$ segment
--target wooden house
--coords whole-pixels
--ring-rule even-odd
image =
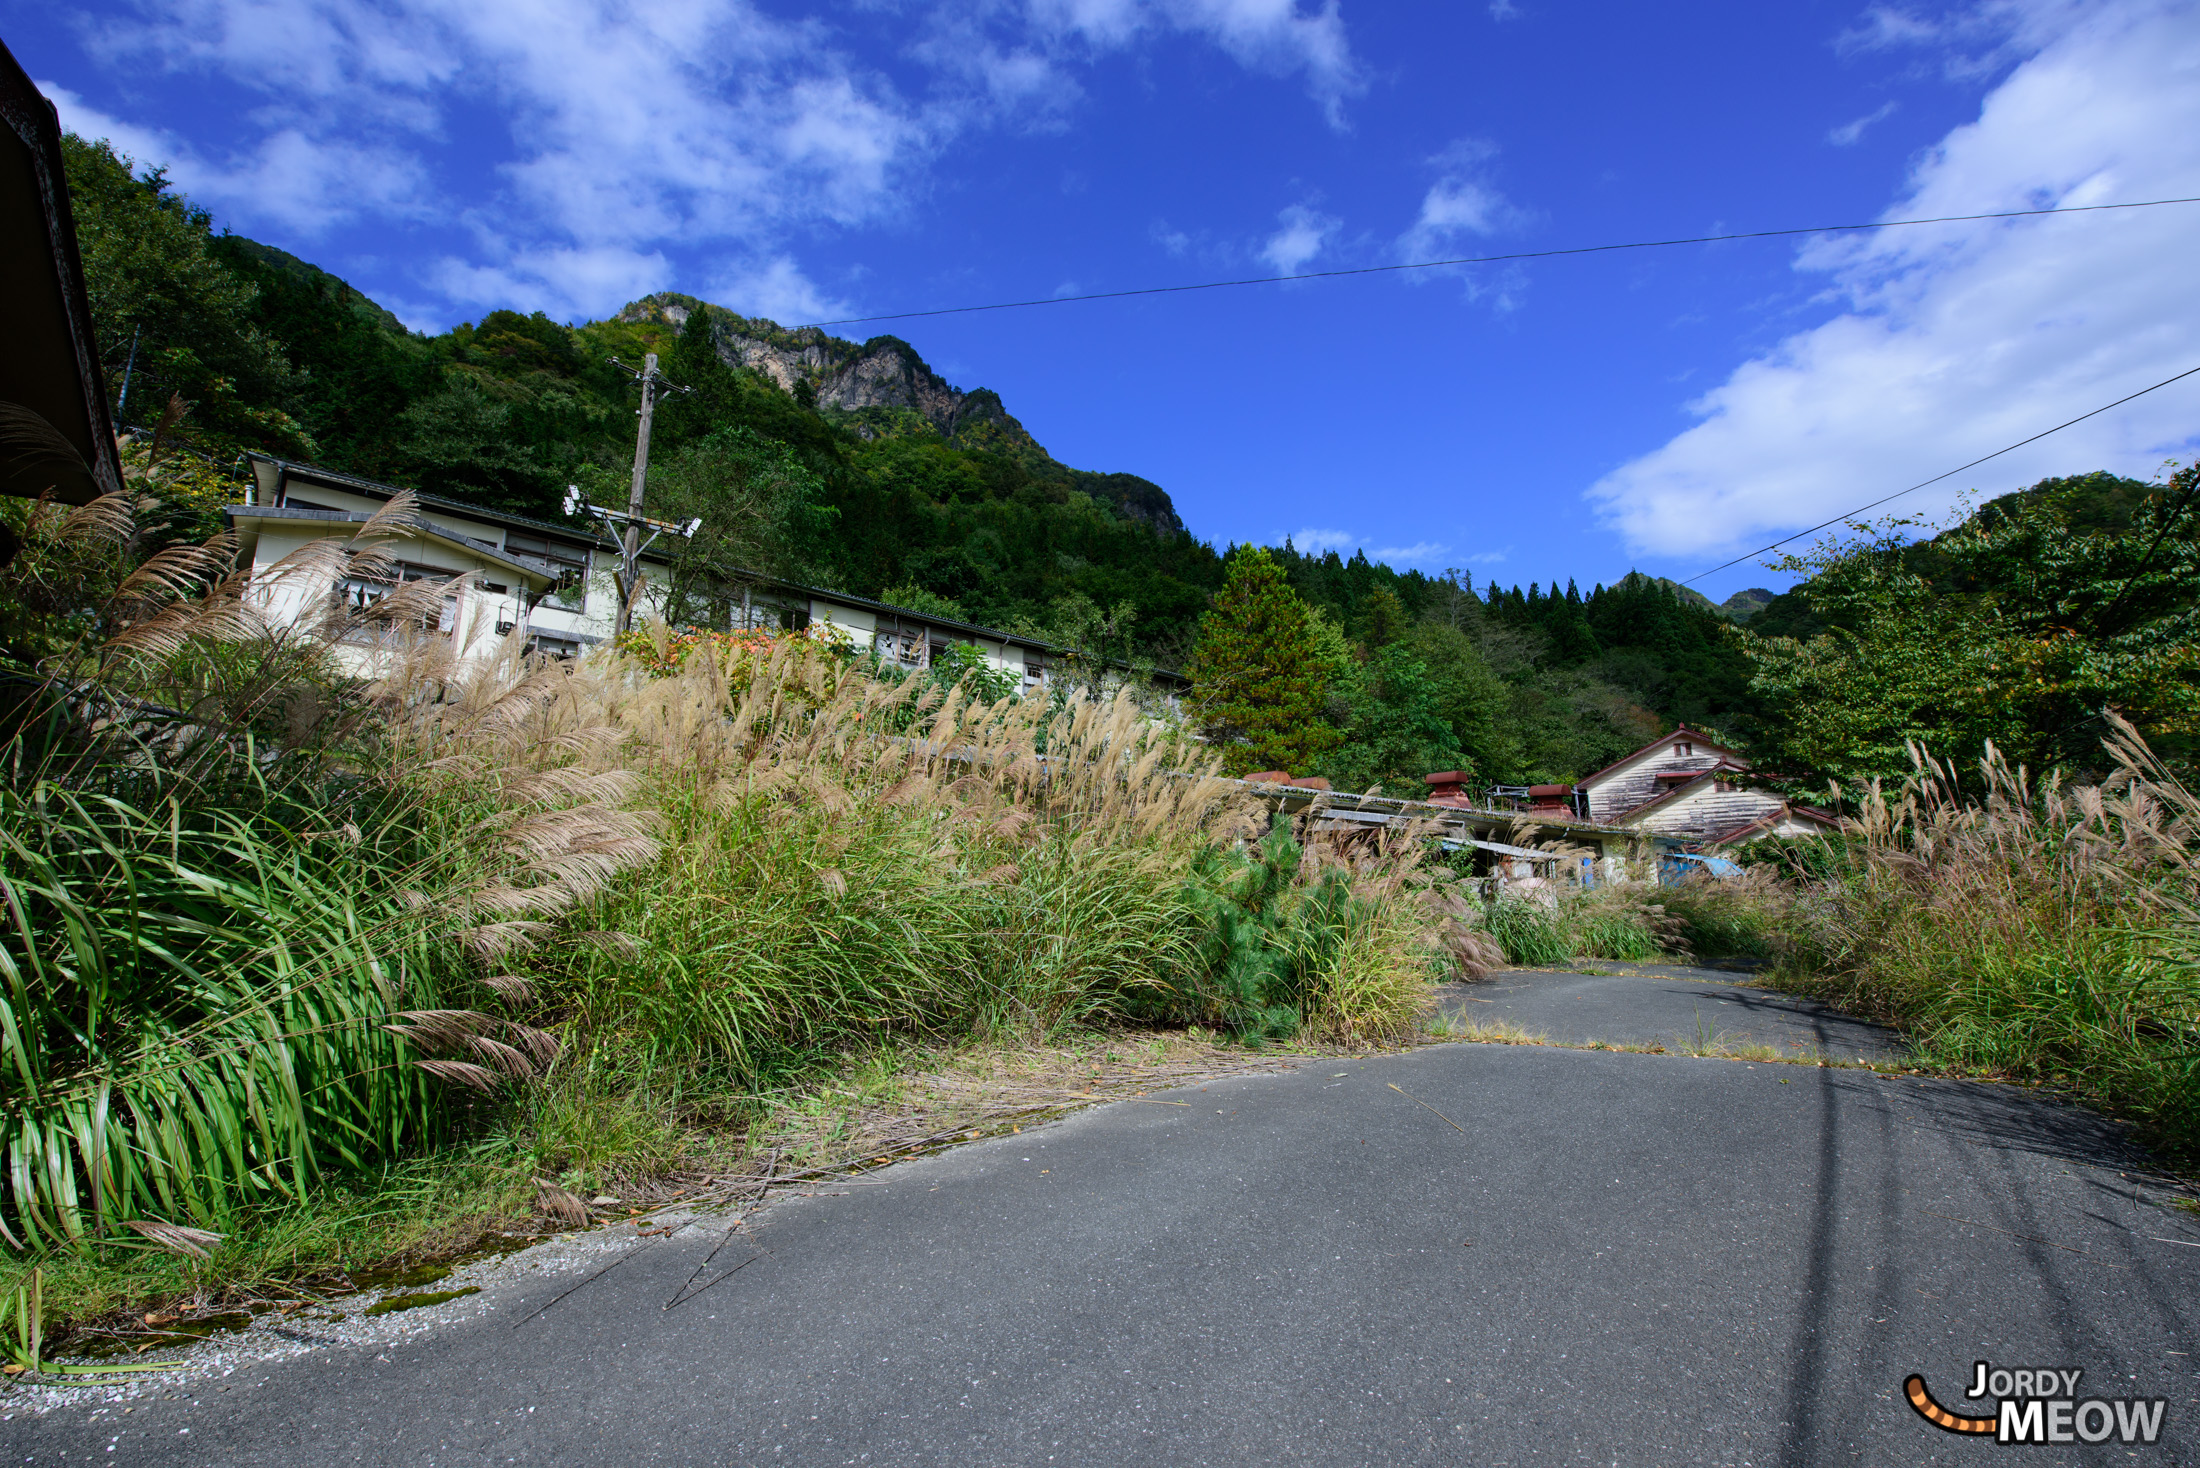
[[[1710,847],[1730,845],[1768,835],[1817,835],[1837,830],[1837,819],[1824,811],[1796,804],[1750,781],[1751,762],[1711,737],[1684,726],[1659,738],[1576,784],[1587,819],[1601,826],[1630,829]]]

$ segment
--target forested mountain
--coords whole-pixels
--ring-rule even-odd
[[[217,230],[207,214],[106,147],[71,137],[64,146],[101,354],[122,422],[151,425],[224,465],[244,446],[551,519],[567,482],[622,503],[631,463],[635,393],[627,364],[654,350],[676,386],[657,416],[648,496],[656,514],[702,518],[707,529],[685,548],[674,616],[707,622],[712,598],[685,595],[746,568],[1041,635],[1103,658],[1187,666],[1226,580],[1298,640],[1263,652],[1282,683],[1318,668],[1322,728],[1286,747],[1344,786],[1412,791],[1430,770],[1467,767],[1503,783],[1572,780],[1683,721],[1749,746],[1802,789],[1901,769],[1913,734],[1965,759],[1990,738],[2037,761],[2085,759],[2115,706],[2182,750],[2200,737],[2192,619],[2200,552],[2166,486],[2099,475],[2052,481],[1987,504],[1962,526],[1920,543],[1909,525],[1786,563],[1800,583],[1784,595],[1750,589],[1717,606],[1687,587],[1637,574],[1584,593],[1573,581],[1501,586],[1284,547],[1232,561],[1183,526],[1164,488],[1132,473],[1079,470],[1056,461],[991,390],[950,385],[899,337],[854,342],[745,317],[685,295],[657,294],[580,326],[501,309],[435,336],[416,333],[340,279],[284,252]]]

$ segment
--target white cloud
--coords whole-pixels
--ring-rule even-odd
[[[1510,545],[1502,550],[1472,554],[1462,558],[1466,563],[1473,564],[1493,565],[1506,561],[1512,548]]]
[[[1851,146],[1860,141],[1866,131],[1895,112],[1898,106],[1895,101],[1889,100],[1873,111],[1832,129],[1827,133],[1827,141],[1834,146]]]
[[[1174,30],[1204,37],[1248,69],[1276,76],[1303,75],[1309,93],[1322,107],[1332,126],[1343,127],[1343,101],[1365,90],[1363,69],[1350,48],[1337,0],[1325,0],[1316,8],[1301,10],[1300,0],[1026,0],[1025,15],[1042,44],[1074,41],[1099,52],[1127,48],[1147,32]]]
[[[844,299],[828,294],[811,281],[792,258],[782,255],[718,276],[706,293],[710,299],[743,315],[760,316],[789,326],[855,314],[855,309]]]
[[[1737,368],[1725,382],[1687,406],[1700,422],[1597,482],[1588,494],[1637,552],[1711,558],[1832,517],[2200,364],[2200,277],[2190,269],[2200,205],[2105,214],[1920,228],[1810,245],[1798,254],[1798,268],[1827,277],[1839,314]],[[2189,4],[2168,0],[2075,10],[2041,0],[2012,14],[2031,53],[1985,98],[1978,119],[1955,129],[1919,162],[1889,218],[2200,195],[2200,32]],[[2142,476],[2199,446],[2200,394],[2188,382],[2106,414],[1889,507],[1933,515],[1967,489],[1987,496],[2051,475],[2105,468]]]
[[[63,127],[87,138],[104,139],[142,168],[164,167],[170,179],[197,202],[274,220],[299,235],[317,237],[368,209],[384,215],[418,215],[424,207],[425,181],[416,158],[393,148],[360,145],[344,138],[313,138],[290,126],[263,135],[252,149],[224,158],[211,158],[166,130],[135,125],[92,108],[68,88],[41,81],[38,88],[56,105]]]
[[[637,7],[619,0],[142,0],[141,12],[87,29],[87,47],[111,70],[159,68],[204,79],[224,103],[165,132],[67,102],[84,125],[151,161],[169,161],[178,182],[246,229],[272,223],[295,235],[325,232],[369,211],[460,221],[478,240],[468,258],[442,260],[423,283],[451,290],[454,305],[507,283],[547,309],[594,313],[614,308],[640,265],[700,248],[754,262],[755,285],[786,307],[825,299],[773,273],[795,230],[850,226],[892,215],[925,187],[927,167],[958,134],[1010,117],[1053,117],[1079,96],[1072,70],[1107,52],[1189,35],[1261,75],[1299,77],[1331,118],[1362,85],[1335,0],[1306,9],[1296,0],[946,0],[916,11],[900,54],[917,62],[924,85],[910,90],[850,52],[828,18],[782,18],[750,0],[677,0]],[[497,159],[486,182],[472,160]]]
[[[1488,13],[1493,20],[1502,22],[1518,19],[1523,13],[1513,0],[1491,0],[1487,7]]]
[[[1322,252],[1328,239],[1340,227],[1341,221],[1304,205],[1294,204],[1280,211],[1278,216],[1279,228],[1265,243],[1259,255],[1280,274],[1293,274]]]
[[[1429,161],[1439,175],[1424,195],[1416,221],[1397,243],[1400,255],[1411,261],[1446,255],[1460,247],[1463,237],[1489,235],[1523,222],[1526,216],[1488,182],[1489,167],[1498,152],[1495,144],[1472,138],[1458,140]]]
[[[426,278],[453,304],[540,310],[559,318],[587,314],[580,303],[594,301],[628,302],[660,288],[671,276],[672,266],[662,253],[614,245],[583,246],[550,246],[514,252],[496,264],[484,264],[447,257],[429,268]]]
[[[1410,546],[1378,548],[1374,553],[1375,559],[1392,564],[1430,563],[1448,554],[1451,548],[1446,544],[1424,541],[1419,541]]]
[[[1876,5],[1867,9],[1862,18],[1839,38],[1838,49],[1844,52],[1870,51],[1924,45],[1941,40],[1946,32],[1946,22],[1913,14],[1891,6]]]
[[[1362,544],[1364,538],[1346,531],[1309,527],[1298,530],[1289,537],[1294,548],[1305,554],[1317,555],[1330,550],[1342,551]]]

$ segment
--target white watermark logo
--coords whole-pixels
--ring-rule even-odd
[[[2154,1444],[2160,1436],[2167,1398],[2078,1396],[2082,1370],[2069,1368],[2000,1368],[1983,1359],[1975,1363],[1973,1377],[1964,1394],[1966,1401],[1993,1400],[1997,1409],[1993,1415],[1958,1413],[1941,1406],[1932,1396],[1921,1375],[1911,1374],[1904,1383],[1904,1394],[1916,1413],[1943,1430],[1960,1434],[1993,1435],[1998,1443],[2099,1443]]]

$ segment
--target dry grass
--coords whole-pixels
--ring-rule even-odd
[[[84,636],[57,656],[56,739],[14,777],[158,796],[127,812],[129,862],[162,862],[161,917],[206,924],[180,908],[207,858],[290,875],[228,902],[222,943],[186,957],[229,981],[219,1010],[185,1035],[132,1031],[156,985],[110,987],[115,1035],[93,1056],[68,1049],[69,984],[30,996],[53,1020],[11,1042],[31,1087],[0,1093],[0,1120],[52,1160],[0,1213],[23,1237],[90,1250],[117,1229],[189,1241],[187,1225],[225,1231],[201,1279],[265,1288],[265,1241],[290,1233],[292,1269],[308,1277],[331,1239],[404,1236],[406,1221],[318,1232],[337,1173],[364,1180],[424,1143],[465,1130],[492,1177],[461,1189],[476,1214],[571,1194],[584,1175],[651,1184],[726,1155],[832,1167],[911,1146],[907,1127],[982,1129],[1081,1100],[1055,1060],[980,1083],[944,1060],[972,1038],[1040,1057],[1100,1025],[1212,1023],[1217,1011],[1192,867],[1254,832],[1241,790],[1212,777],[1199,749],[1122,698],[990,703],[877,681],[818,643],[787,638],[764,652],[704,648],[667,677],[625,653],[551,663],[421,635],[460,584],[411,583],[362,608],[326,594],[341,579],[394,575],[393,547],[413,512],[401,497],[349,541],[323,540],[247,582],[226,539],[157,548],[147,504],[117,496],[66,516],[42,508],[11,596],[77,607]],[[1412,1031],[1439,963],[1473,963],[1480,940],[1411,851],[1312,853],[1302,948],[1307,1033],[1361,1044]],[[132,882],[16,868],[4,875],[105,904],[68,931],[155,980],[171,956],[145,944]],[[890,1070],[927,1056],[886,1112],[827,1135],[797,1115],[824,1075]],[[248,1096],[284,1095],[260,1073],[312,1050],[335,1088],[365,1097],[371,1135],[308,1091],[269,1127]],[[19,1001],[57,973],[58,927],[33,921],[10,934]],[[260,1128],[235,1167],[211,1170],[173,1121],[180,1095],[224,1135]],[[90,852],[31,800],[8,807],[18,851]],[[1145,1079],[1270,1062],[1181,1038]],[[219,835],[204,851],[158,850],[161,824]],[[80,1288],[98,1298],[101,1257],[79,1252]],[[271,610],[295,593],[309,610],[301,621]],[[340,675],[363,658],[374,676],[362,687]],[[345,1036],[380,1049],[352,1065]],[[1137,1085],[1108,1065],[1096,1086]]]
[[[687,1201],[760,1197],[770,1188],[798,1186],[825,1176],[848,1176],[984,1136],[1014,1132],[1087,1106],[1120,1099],[1165,1106],[1183,1103],[1155,1098],[1151,1094],[1227,1076],[1287,1070],[1302,1062],[1303,1056],[1272,1051],[1253,1052],[1196,1031],[1089,1033],[1064,1044],[982,1044],[922,1049],[877,1058],[793,1095],[769,1098],[730,1156],[721,1151],[715,1165],[671,1173],[654,1180],[649,1190],[656,1197]],[[704,1137],[703,1145],[723,1148],[725,1137]]]
[[[1772,918],[1791,950],[1775,981],[1910,1030],[1929,1060],[1955,1071],[2050,1084],[2135,1121],[2156,1145],[2181,1158],[2200,1150],[2200,910],[2195,880],[2200,844],[2200,799],[2152,756],[2128,725],[2119,724],[2107,747],[2119,766],[2099,787],[2034,781],[1989,750],[1971,783],[1918,749],[1915,774],[1896,792],[1868,789],[1852,844],[1828,880],[1783,892]]]
[[[1556,1041],[1545,1033],[1499,1019],[1483,1020],[1446,1014],[1435,1017],[1426,1028],[1431,1042],[1458,1042],[1543,1047],[1634,1054],[1670,1055],[1823,1068],[1870,1070],[1883,1073],[1912,1073],[1915,1068],[1896,1063],[1833,1058],[1812,1046],[1785,1051],[1763,1043],[1731,1040],[1722,1032],[1703,1031],[1693,1036],[1675,1036],[1670,1043],[1613,1041]]]

